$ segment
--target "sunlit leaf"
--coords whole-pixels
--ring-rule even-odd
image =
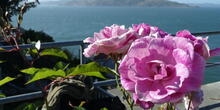
[[[37,49],[31,49],[31,52],[35,54],[39,53],[38,52]]]
[[[69,71],[69,75],[67,76],[76,75],[80,75],[93,76],[104,79],[107,79],[101,74],[104,73],[114,73],[111,71],[112,70],[106,67],[104,67],[95,62],[91,62],[91,63],[80,65],[73,69],[71,70],[73,71]]]
[[[0,86],[1,86],[9,82],[14,80],[15,79],[17,78],[7,77],[3,78],[5,79],[0,80]]]
[[[27,74],[33,74],[40,70],[39,68],[27,68],[29,69],[24,69],[20,71]]]
[[[101,110],[109,110],[105,107],[103,108],[99,109]]]
[[[0,60],[0,63],[3,63],[7,61]]]
[[[5,98],[7,96],[5,94],[1,93],[0,94],[0,98]]]
[[[6,49],[0,48],[0,52],[4,52],[5,50]]]
[[[54,70],[46,68],[41,68],[43,69],[39,69],[32,77],[31,80],[30,80],[25,84],[28,84],[35,81],[47,78],[58,77],[64,77],[65,76],[65,72],[62,70]]]
[[[49,55],[59,57],[66,59],[68,59],[68,58],[67,54],[63,51],[59,49],[47,49],[43,50],[40,54],[40,56],[42,56]]]

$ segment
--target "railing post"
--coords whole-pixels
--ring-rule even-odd
[[[84,48],[84,44],[81,44],[80,47],[80,53],[79,51],[80,57],[80,64],[85,64],[86,62],[85,63],[85,58],[83,54],[85,46]]]

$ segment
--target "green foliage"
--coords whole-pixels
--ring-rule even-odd
[[[35,74],[38,70],[39,72],[39,68],[27,68],[29,69],[25,69],[21,70],[21,72],[32,75],[33,74]]]
[[[27,103],[21,104],[18,106],[17,106],[15,110],[38,110],[36,109],[43,105],[43,102],[42,104],[43,101],[36,101],[32,103]]]
[[[62,69],[63,70],[67,69],[70,64],[66,64],[66,65],[62,62],[61,61],[57,63],[56,64],[54,67],[55,70]]]
[[[104,108],[99,109],[101,110],[108,110],[108,109],[104,107]]]
[[[26,4],[24,5],[20,5],[25,1],[27,0],[0,0],[0,7],[2,10],[4,14],[2,15],[6,15],[4,17],[4,19],[9,20],[10,20],[11,17],[18,14],[23,13],[24,13],[29,9],[36,6],[36,3],[34,2],[26,2]],[[7,15],[6,13],[7,11]]]
[[[30,29],[29,30],[25,30],[23,34],[22,33],[21,37],[24,41],[24,43],[29,44],[34,41],[37,42],[39,39],[42,43],[45,42],[54,42],[53,38],[51,38],[53,37],[49,35],[42,31],[37,31]]]
[[[63,51],[59,49],[44,49],[41,53],[40,51],[40,56],[50,55],[51,56],[56,56],[61,58],[68,59],[68,58],[67,54]]]
[[[4,52],[5,50],[6,49],[0,48],[0,52]]]
[[[9,82],[14,80],[16,78],[8,77],[3,78],[5,79],[0,80],[0,86],[1,86]]]
[[[17,108],[15,109],[18,110],[35,110],[37,108],[36,105],[32,104],[23,104]]]
[[[85,108],[81,107],[74,107],[73,110],[87,110]]]
[[[0,59],[0,63],[3,63],[7,61],[1,60]]]
[[[106,67],[104,67],[95,62],[91,62],[91,63],[79,65],[73,69],[74,68],[70,69],[73,71],[69,71],[68,77],[69,76],[74,75],[72,76],[79,75],[94,76],[99,78],[106,79],[102,74],[102,72],[105,73],[113,73],[113,71],[110,71],[112,70]]]
[[[0,94],[0,98],[5,98],[7,96],[5,94],[1,93]]]
[[[54,69],[57,69],[55,70],[60,69],[64,69],[65,67],[64,63],[60,61],[57,63],[56,64],[54,67]]]
[[[40,68],[27,68],[29,69],[25,69],[21,71],[27,74],[32,74],[31,80],[30,80],[25,84],[28,84],[35,81],[47,78],[59,77],[63,77],[65,76],[65,72],[62,70],[54,70],[46,68],[38,69]]]
[[[54,69],[44,68],[29,68],[21,70],[21,72],[31,75],[31,79],[25,84],[29,84],[30,83],[38,80],[47,78],[54,79],[58,77],[64,77],[80,75],[92,76],[104,79],[106,79],[103,75],[102,73],[114,73],[110,68],[104,67],[95,62],[93,62],[86,64],[79,65],[76,67],[74,67],[68,68],[69,64],[65,65],[61,62],[59,62],[55,65]]]

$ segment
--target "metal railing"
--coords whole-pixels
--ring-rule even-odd
[[[34,92],[30,93],[22,94],[14,96],[6,97],[4,98],[0,98],[0,105],[10,103],[23,101],[28,100],[40,98],[44,96],[44,93],[41,91],[37,91],[39,92]],[[113,97],[113,95],[112,95],[104,90],[105,89],[99,88],[102,86],[106,86],[115,84],[115,80],[113,78],[112,80],[108,80],[104,81],[94,82],[94,87],[96,88],[103,93],[108,96]]]
[[[0,105],[10,103],[22,101],[33,99],[41,98],[45,95],[41,92],[43,91],[40,91],[36,92],[29,93],[13,96],[6,97],[4,98],[0,98]],[[66,42],[58,42],[42,43],[41,46],[43,48],[59,47],[70,46],[80,46],[80,64],[86,63],[85,62],[85,60],[83,56],[83,52],[85,45],[83,42],[84,41],[68,41]],[[114,79],[109,80],[96,82],[94,82],[94,87],[95,87],[102,92],[107,95],[111,96],[113,96],[101,88],[99,87],[104,86],[112,85],[116,83]],[[212,32],[208,32],[192,33],[194,35],[215,35],[220,34],[220,31],[214,31]],[[19,45],[19,47],[23,49],[30,48],[35,48],[35,45],[33,44],[25,44],[23,45]],[[9,49],[11,49],[15,47],[13,46],[0,46],[0,48]],[[206,66],[209,67],[219,65],[220,65],[220,62],[216,62],[218,63],[213,63]]]
[[[83,51],[85,47],[85,45],[87,44],[83,43],[83,41],[67,41],[63,42],[53,42],[43,43],[41,44],[41,48],[47,48],[58,47],[73,46],[80,46],[79,52],[81,53],[79,53],[80,57],[79,55],[80,60],[80,64],[81,64],[85,63],[85,59],[83,55]],[[24,45],[19,45],[19,48],[24,49],[31,48],[35,48],[35,44],[22,44]],[[2,48],[8,50],[9,50],[17,47],[14,46],[0,46],[0,48]]]
[[[64,42],[53,42],[43,43],[41,44],[41,48],[48,48],[57,47],[74,46],[80,46],[79,48],[79,52],[80,64],[84,64],[85,63],[85,59],[83,55],[83,51],[85,47],[86,44],[81,41],[68,41]],[[42,91],[39,91],[35,92],[23,94],[12,96],[7,97],[3,98],[0,98],[0,105],[11,103],[23,101],[28,100],[34,99],[41,98],[45,95],[44,94]],[[112,97],[114,96],[103,89],[99,87],[103,86],[113,85],[115,84],[115,80],[113,79],[109,80],[96,82],[93,83],[94,87],[99,91],[108,96]],[[35,44],[25,44],[23,45],[19,45],[19,47],[20,49],[35,48]],[[0,48],[2,48],[8,50],[15,48],[15,46],[0,46]]]

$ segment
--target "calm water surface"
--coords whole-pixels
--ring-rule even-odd
[[[140,8],[118,7],[75,7],[53,6],[40,6],[32,10],[25,14],[24,21],[22,26],[27,29],[31,28],[31,29],[43,31],[54,37],[54,39],[57,41],[82,40],[89,36],[92,36],[94,32],[97,32],[105,26],[109,26],[113,24],[119,24],[129,26],[133,24],[146,23],[155,26],[157,26],[166,31],[170,33],[175,33],[179,30],[187,29],[192,32],[215,31],[220,31],[220,8]],[[205,83],[214,82],[220,80],[220,68],[213,67],[206,69]],[[209,36],[209,44],[211,48],[220,47],[220,35]],[[212,59],[211,58],[210,62],[216,61],[220,61],[220,57],[216,57]]]

